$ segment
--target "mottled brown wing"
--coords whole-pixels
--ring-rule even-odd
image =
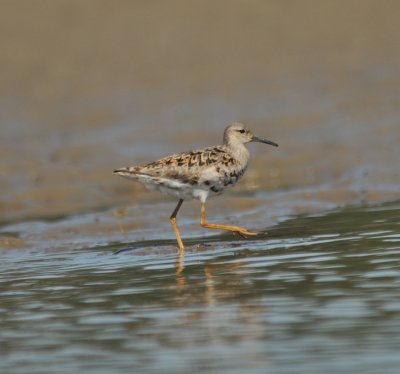
[[[206,148],[201,150],[196,150],[165,157],[161,159],[146,165],[141,168],[139,171],[153,176],[167,177],[179,179],[197,178],[202,169],[213,164],[222,163],[228,163],[233,158],[221,147],[214,147],[210,148]]]

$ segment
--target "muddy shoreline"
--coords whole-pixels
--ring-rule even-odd
[[[177,1],[159,5],[134,2],[120,2],[114,6],[102,1],[44,1],[1,2],[0,7],[0,42],[4,49],[0,61],[0,206],[3,237],[1,247],[47,246],[46,237],[38,228],[43,222],[44,231],[60,232],[72,243],[76,232],[89,237],[93,229],[81,233],[79,222],[90,216],[94,226],[103,220],[105,232],[116,233],[118,210],[135,212],[131,218],[132,240],[141,234],[134,229],[138,208],[145,228],[161,202],[164,206],[159,222],[163,230],[167,230],[171,200],[146,192],[138,185],[117,178],[110,172],[116,167],[152,161],[167,154],[219,143],[224,127],[232,120],[245,121],[257,134],[276,140],[281,146],[278,151],[251,146],[252,161],[244,180],[228,195],[214,202],[221,219],[251,210],[255,204],[271,214],[256,213],[252,217],[255,226],[266,227],[279,221],[280,217],[338,208],[349,205],[372,204],[399,200],[400,172],[396,161],[400,159],[399,103],[400,91],[400,37],[397,31],[400,7],[395,1],[349,1],[345,5],[307,1],[288,4],[272,2],[245,4],[239,1],[229,2],[229,6],[206,1],[196,5]],[[183,218],[183,226],[198,218],[195,205]],[[14,236],[3,235],[12,231]]]

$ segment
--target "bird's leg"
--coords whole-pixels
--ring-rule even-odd
[[[170,217],[170,221],[175,234],[176,235],[176,239],[178,243],[179,249],[179,253],[181,253],[184,251],[184,247],[178,228],[176,222],[176,217],[179,210],[184,200],[182,199],[180,199],[178,203],[171,216]]]
[[[201,226],[205,228],[218,229],[230,231],[236,233],[242,237],[247,237],[247,235],[257,235],[257,233],[256,232],[252,232],[244,228],[237,226],[226,225],[220,224],[214,224],[208,223],[205,221],[206,217],[205,208],[205,203],[201,203],[201,218],[200,222]]]

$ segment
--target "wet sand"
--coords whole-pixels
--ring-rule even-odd
[[[173,238],[167,221],[175,202],[145,191],[139,186],[111,175],[115,167],[151,161],[170,153],[219,143],[223,129],[232,120],[243,120],[260,136],[268,137],[281,145],[278,150],[251,145],[252,162],[244,179],[232,192],[212,201],[209,214],[216,220],[231,220],[254,229],[264,229],[294,215],[325,211],[350,205],[371,204],[399,199],[400,119],[400,58],[398,24],[400,6],[398,2],[360,0],[343,3],[310,1],[278,2],[194,2],[172,1],[167,3],[87,1],[3,1],[0,5],[0,43],[2,50],[0,61],[0,195],[1,247],[45,249],[76,248],[95,243]],[[208,235],[198,228],[198,205],[190,202],[183,211],[180,224],[186,236]]]

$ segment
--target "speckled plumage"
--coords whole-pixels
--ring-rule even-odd
[[[123,177],[139,181],[149,189],[155,190],[180,198],[177,208],[178,210],[183,200],[192,199],[199,199],[203,205],[209,196],[221,194],[226,188],[234,186],[246,170],[249,159],[249,153],[244,144],[254,141],[261,142],[277,146],[276,143],[255,137],[247,127],[239,123],[233,123],[225,129],[222,145],[171,155],[146,165],[126,167],[115,170],[114,173]],[[226,228],[231,226],[218,225]],[[231,230],[239,233],[241,230]],[[170,218],[175,220],[177,210],[175,216]],[[179,244],[181,250],[184,246]]]
[[[235,184],[243,174],[247,166],[247,161],[239,160],[234,157],[228,147],[224,146],[218,146],[186,152],[166,157],[152,163],[142,166],[136,166],[120,169],[116,173],[124,177],[137,180],[144,184],[147,188],[159,190],[161,192],[181,198],[186,199],[198,199],[204,202],[209,194],[213,195],[222,193],[224,189]]]

